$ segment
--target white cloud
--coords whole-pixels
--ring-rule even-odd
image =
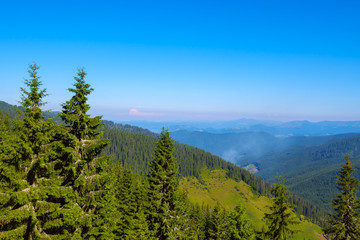
[[[164,114],[153,112],[143,112],[138,110],[134,108],[129,110],[129,115],[134,116],[161,116]]]

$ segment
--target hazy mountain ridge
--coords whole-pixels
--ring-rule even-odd
[[[292,121],[286,122],[270,121],[266,121],[250,119],[240,119],[235,121],[191,122],[192,121],[176,122],[157,122],[135,121],[124,122],[123,124],[129,124],[145,128],[155,132],[160,132],[163,126],[167,127],[171,132],[184,130],[191,131],[198,131],[212,133],[224,133],[247,132],[266,132],[278,137],[299,136],[320,136],[341,134],[348,133],[360,133],[360,121],[322,121],[318,122],[302,121]]]
[[[279,138],[265,132],[224,133],[222,134],[217,134],[205,132],[197,132],[199,131],[191,132],[182,130],[173,132],[172,135],[177,141],[203,149],[223,158],[226,160],[241,166],[258,161],[257,159],[270,152],[281,152],[295,146],[317,146],[329,142],[333,140],[346,138],[359,135],[355,133],[344,134],[325,136],[294,136],[283,138]]]

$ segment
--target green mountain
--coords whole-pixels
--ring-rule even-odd
[[[17,116],[17,107],[14,106],[7,103],[3,101],[0,101],[0,110],[2,114],[10,114],[8,115],[12,118],[16,118]]]
[[[360,180],[360,136],[356,135],[343,138],[336,139],[326,143],[315,146],[298,146],[290,148],[285,151],[275,151],[269,152],[258,158],[256,158],[250,160],[258,163],[260,169],[258,175],[270,181],[277,175],[281,175],[285,176],[290,187],[290,190],[296,194],[303,197],[324,208],[331,210],[331,200],[337,191],[336,186],[336,175],[338,171],[343,163],[346,154],[350,155],[355,169],[354,176]]]

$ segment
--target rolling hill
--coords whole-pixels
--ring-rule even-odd
[[[268,212],[268,206],[272,205],[269,198],[265,196],[261,196],[253,192],[250,186],[243,182],[244,181],[237,182],[230,178],[227,178],[225,170],[214,170],[204,169],[199,178],[191,177],[184,177],[181,182],[181,187],[188,192],[188,196],[191,202],[196,203],[200,205],[205,204],[210,206],[214,206],[218,203],[226,209],[232,209],[239,204],[245,207],[249,218],[251,219],[256,230],[260,231],[264,224],[262,220],[265,212]],[[299,232],[293,236],[293,239],[322,239],[321,236],[322,231],[320,227],[306,220],[302,219],[299,224],[294,227]]]

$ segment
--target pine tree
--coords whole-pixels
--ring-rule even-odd
[[[229,239],[248,240],[255,239],[255,234],[254,229],[250,221],[247,216],[245,209],[245,208],[239,205],[235,207],[235,209],[229,215],[228,220],[229,218]]]
[[[61,239],[65,239],[69,237],[67,234],[72,227],[65,222],[61,216],[71,194],[67,188],[61,186],[62,179],[58,175],[59,171],[57,167],[59,160],[57,152],[55,150],[58,143],[54,138],[57,129],[49,119],[45,120],[43,113],[40,107],[44,105],[43,99],[46,95],[46,89],[40,89],[42,84],[38,76],[38,66],[34,64],[29,68],[30,79],[24,81],[29,90],[21,88],[22,94],[23,120],[17,120],[8,125],[4,129],[4,123],[0,133],[4,138],[0,140],[1,147],[0,160],[1,198],[0,210],[1,214],[0,221],[0,239],[40,239],[45,238],[50,239],[54,238]]]
[[[288,202],[289,197],[289,193],[286,189],[287,187],[284,183],[284,179],[285,178],[281,177],[281,183],[279,183],[279,177],[277,177],[276,182],[273,186],[273,188],[271,192],[273,196],[272,201],[272,206],[270,206],[270,213],[265,213],[265,217],[264,217],[268,227],[266,234],[270,239],[275,240],[286,239],[290,236],[296,232],[289,226],[300,223],[299,222],[296,216],[293,212],[294,205],[293,205]]]
[[[356,192],[359,188],[359,181],[350,175],[354,172],[354,168],[352,167],[349,155],[345,155],[345,163],[342,167],[337,177],[338,191],[339,189],[340,193],[336,194],[336,199],[332,199],[332,204],[335,210],[335,214],[330,214],[329,226],[325,227],[324,231],[327,236],[334,240],[339,240],[360,239],[360,200],[356,196]]]
[[[76,193],[78,197],[76,202],[83,211],[81,223],[81,236],[86,239],[91,238],[106,238],[110,239],[114,237],[115,228],[117,219],[118,219],[115,206],[115,194],[113,186],[114,180],[107,172],[109,156],[99,156],[102,150],[109,144],[109,140],[105,139],[100,139],[102,132],[99,131],[102,125],[100,116],[92,118],[87,113],[90,107],[87,103],[87,96],[94,90],[85,81],[86,72],[80,68],[75,79],[74,88],[67,89],[74,94],[70,100],[63,104],[63,110],[60,116],[66,124],[66,128],[69,135],[68,140],[73,136],[75,140],[63,142],[65,147],[64,151],[67,157],[64,161],[65,165],[63,166],[65,179],[64,184],[72,188]]]
[[[171,139],[169,131],[163,128],[160,136],[153,156],[153,160],[150,164],[150,170],[148,175],[149,187],[148,195],[149,199],[148,213],[149,227],[156,239],[183,239],[183,228],[184,224],[183,217],[184,213],[183,204],[181,201],[181,195],[179,190],[178,167],[176,160],[173,156],[174,148],[174,140]]]

